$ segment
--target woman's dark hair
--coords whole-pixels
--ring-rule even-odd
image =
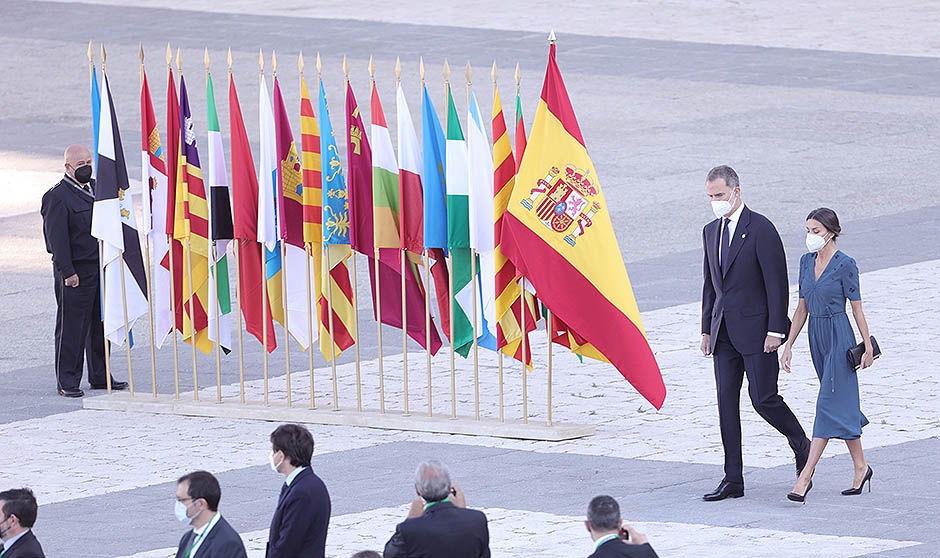
[[[294,467],[310,467],[314,446],[314,440],[308,429],[298,424],[283,424],[276,428],[270,437],[274,451],[282,451]]]
[[[821,207],[811,211],[805,220],[814,219],[824,226],[827,231],[833,234],[833,239],[838,237],[841,232],[841,228],[838,217],[832,209]]]

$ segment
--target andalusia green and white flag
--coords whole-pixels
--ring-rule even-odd
[[[216,244],[215,281],[209,281],[208,334],[211,341],[219,339],[221,347],[227,354],[232,349],[231,328],[232,308],[229,281],[227,249],[233,238],[233,224],[229,191],[221,133],[214,100],[214,91],[210,74],[207,81],[208,161],[207,169],[209,205],[209,227],[212,239]],[[219,316],[220,324],[215,323],[217,312]],[[218,313],[216,309],[216,300],[218,305]],[[216,334],[220,329],[221,335]]]
[[[448,99],[446,141],[446,172],[448,243],[452,258],[453,296],[453,323],[455,351],[465,357],[469,354],[473,342],[472,309],[471,255],[469,233],[469,189],[467,151],[467,145],[459,121],[458,115],[451,92],[448,85]]]

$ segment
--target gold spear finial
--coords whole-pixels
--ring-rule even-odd
[[[89,62],[89,64],[93,64],[94,57],[93,44],[91,40],[90,40],[88,44],[87,54]]]
[[[343,58],[343,62],[342,67],[346,83],[347,82],[349,81],[348,74],[348,64],[347,57],[344,53]]]
[[[272,49],[272,69],[273,75],[276,79],[277,75],[277,66],[276,51]]]
[[[471,82],[472,74],[472,70],[470,62],[468,61],[466,65],[465,75],[466,75],[468,86]]]
[[[231,76],[232,70],[232,58],[231,47],[229,47],[228,50],[227,57],[227,61],[228,71]]]
[[[491,75],[492,79],[495,84],[497,82],[498,74],[497,65],[495,59],[492,66]]]
[[[445,59],[443,66],[443,74],[445,82],[446,83],[448,83],[451,74],[451,70],[448,61]]]
[[[107,54],[103,42],[100,46],[100,50],[102,63],[102,70],[105,71],[106,67],[106,62]]]
[[[259,57],[258,55],[259,69],[260,72],[263,76],[264,70],[264,60],[263,53],[262,49],[259,48]]]
[[[517,88],[520,86],[521,80],[521,71],[519,63],[517,63],[516,66],[514,75]]]
[[[319,51],[317,53],[316,67],[317,69],[318,79],[319,79],[322,73],[322,64],[321,57]]]
[[[421,78],[422,84],[424,83],[425,79],[425,68],[423,60],[423,56],[419,58],[419,73]]]
[[[165,57],[166,63],[169,69],[170,65],[171,67],[172,59],[172,52],[170,44],[168,43],[167,45]]]
[[[177,48],[176,59],[176,64],[178,69],[181,73],[181,51],[179,47]]]
[[[303,75],[304,67],[304,63],[302,51],[300,51],[298,57],[298,69],[301,76]]]
[[[207,74],[209,73],[210,63],[210,58],[208,52],[207,47],[205,47],[204,54],[204,62]]]
[[[396,75],[396,85],[400,85],[401,66],[400,61],[400,57],[396,57],[395,73]]]
[[[374,59],[373,55],[370,55],[369,64],[368,63],[368,68],[370,75],[370,79],[374,82],[375,66]]]
[[[142,42],[140,42],[139,45],[139,59],[141,64],[145,63],[144,62],[144,51],[142,46]]]
[[[554,44],[556,42],[556,38],[554,28],[552,28],[548,39],[550,43],[550,44]]]

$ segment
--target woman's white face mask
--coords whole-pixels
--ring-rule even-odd
[[[831,238],[826,235],[820,235],[808,232],[806,238],[806,246],[809,252],[817,252],[825,246]]]

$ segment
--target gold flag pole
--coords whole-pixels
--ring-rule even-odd
[[[500,422],[504,422],[504,374],[503,351],[498,349],[497,351],[498,363],[498,413]],[[495,100],[498,92],[498,71],[496,61],[494,60],[491,71],[491,75],[493,82],[493,95]],[[525,372],[525,365],[523,362],[523,375]],[[523,325],[523,336],[525,331]],[[524,345],[524,336],[523,343]]]
[[[244,365],[244,353],[243,344],[241,307],[244,299],[241,288],[240,269],[240,253],[241,241],[238,239],[234,239],[234,252],[236,272],[235,276],[236,280],[236,290],[239,308],[236,312],[238,335],[239,365],[239,399],[241,404],[245,404]],[[232,60],[231,49],[229,46],[227,58],[228,74],[230,79],[229,84],[231,87],[232,77]]]
[[[406,248],[402,242],[400,258],[401,264],[401,289],[402,323],[403,373],[403,415],[409,415],[408,391],[408,363],[407,340],[408,336],[407,329],[407,305],[406,282],[407,265],[406,258]],[[399,200],[402,241],[404,240],[404,219],[403,219],[405,208],[402,202],[404,200]],[[396,73],[396,87],[400,87],[400,79],[401,71],[400,58],[396,58],[395,75]]]
[[[523,338],[522,345],[522,387],[523,423],[528,423],[527,394],[527,376],[528,372],[527,363],[527,355],[525,321],[526,306],[525,297],[525,279],[521,278],[522,291],[521,318],[521,322]],[[519,64],[517,63],[514,76],[516,84],[516,96],[519,96],[521,81],[521,72]],[[549,345],[551,345],[551,334],[549,331]],[[548,330],[548,323],[545,328]]]
[[[473,354],[474,382],[475,410],[475,419],[480,420],[479,403],[479,373],[478,350],[478,333],[477,329],[478,311],[476,272],[476,250],[471,247],[471,277],[473,304],[472,308],[473,318],[473,344],[472,348]],[[470,62],[468,61],[466,67],[465,73],[467,80],[467,102],[469,107],[470,104],[472,73]]]
[[[553,364],[552,359],[553,355],[552,350],[552,329],[551,324],[552,314],[550,310],[546,313],[546,328],[548,332],[548,349],[547,372],[547,425],[552,427],[552,382]],[[557,40],[553,28],[550,33],[549,41],[552,46]]]
[[[261,263],[263,323],[262,321],[263,336],[263,399],[264,405],[269,405],[269,384],[268,361],[268,335],[267,322],[269,318],[266,268],[267,250],[266,246],[263,242],[261,248],[262,252]],[[260,48],[258,57],[259,67],[259,85],[263,83],[264,69],[264,62],[263,53]]]
[[[152,295],[153,297],[151,278],[151,261],[149,237],[149,231],[144,237],[145,277],[147,291],[148,309],[148,317],[150,332],[150,353],[152,388],[152,394],[155,399],[157,396],[157,389],[155,367],[154,328]],[[148,205],[148,217],[150,217],[151,221],[148,225],[148,230],[152,230],[152,202],[150,195],[151,193],[149,184],[142,184],[143,194],[147,195]],[[141,42],[139,46],[140,72],[140,81],[141,91],[143,90],[144,66],[144,53]]]
[[[425,288],[425,315],[426,337],[426,348],[427,386],[427,413],[429,417],[432,416],[432,367],[430,346],[431,342],[430,296],[429,294],[432,280],[430,272],[429,250],[426,246],[423,251],[425,270],[426,283]],[[422,56],[419,59],[419,71],[421,79],[422,90],[425,84],[425,68]],[[426,189],[430,185],[425,185]]]
[[[355,250],[351,250],[350,257],[351,284],[353,292],[353,310],[354,328],[356,384],[357,398],[357,411],[362,411],[361,381],[360,368],[359,332],[358,327],[358,306],[356,256]],[[348,66],[346,54],[343,58],[343,69],[347,95],[349,89]]]
[[[104,315],[105,285],[104,265],[103,263],[104,255],[104,244],[102,240],[99,240],[99,267],[100,281],[99,285],[100,297],[99,301],[101,313],[102,327],[103,329]],[[110,396],[112,392],[111,380],[110,351],[110,343],[106,337],[104,337],[104,344],[106,375],[107,375],[106,382],[107,392]],[[89,41],[88,51],[89,65],[90,85],[93,71],[93,57],[92,42]],[[105,62],[102,58],[102,70],[104,75],[105,69]],[[102,45],[102,53],[104,52]]]
[[[128,370],[129,389],[129,393],[132,398],[134,394],[133,375],[131,362],[130,345],[130,335],[127,315],[126,294],[125,286],[123,250],[118,250],[118,270],[121,282],[121,294],[125,336],[125,345]],[[102,64],[102,70],[103,78],[106,79],[106,59],[107,55],[103,44],[100,45]],[[126,190],[124,194],[118,193],[122,196],[126,194]]]
[[[173,323],[171,328],[173,352],[174,372],[174,381],[175,399],[179,400],[179,372],[178,353],[176,324],[177,312],[175,293],[175,272],[173,242],[173,235],[167,232],[169,270],[171,275],[170,288],[171,309],[173,317]],[[171,70],[172,52],[168,42],[165,56],[167,68],[167,79],[169,80]]]
[[[308,341],[308,363],[310,378],[310,408],[315,410],[314,369],[314,364],[313,355],[314,351],[313,336],[313,312],[312,308],[315,307],[315,302],[312,297],[310,263],[312,247],[311,243],[305,242],[306,283],[307,303]],[[304,82],[304,63],[302,51],[298,54],[298,67],[300,83],[302,86]]]
[[[449,317],[450,357],[451,403],[451,418],[456,420],[456,380],[455,357],[454,326],[454,308],[453,263],[453,248],[448,251],[447,263],[448,267],[448,291],[449,301],[448,305]],[[445,106],[449,106],[450,85],[449,80],[451,73],[449,65],[446,58],[443,65],[443,74],[445,85]]]
[[[288,408],[292,405],[291,382],[290,343],[291,334],[289,330],[289,326],[288,291],[287,287],[288,277],[286,265],[287,255],[287,247],[286,238],[280,238],[281,265],[281,272],[282,276],[281,287],[282,307],[284,315],[285,349],[286,391]],[[273,79],[277,80],[277,66],[276,51],[272,49],[272,65]]]
[[[190,326],[191,340],[190,338],[193,372],[194,400],[198,401],[198,383],[196,353],[196,343],[195,314],[194,310],[195,288],[193,283],[192,268],[191,245],[190,235],[187,233],[184,251],[185,263],[189,281],[189,312],[190,318],[189,322]],[[181,79],[182,79],[181,61],[181,50],[177,48],[176,62]],[[186,173],[188,171],[183,167],[182,172]],[[181,142],[185,140],[181,136]]]
[[[380,403],[380,412],[384,414],[385,408],[383,350],[382,336],[381,301],[380,274],[380,248],[375,245],[374,250],[375,301],[377,324],[378,364],[379,381]],[[371,88],[375,89],[375,70],[374,57],[370,55],[369,65],[370,81]]]
[[[218,282],[217,242],[213,237],[211,249],[210,281],[214,281],[214,290],[215,294],[214,307],[216,330],[215,350],[216,364],[217,398],[217,403],[221,403],[222,399],[221,382],[221,358],[220,354],[221,342],[221,327]],[[210,59],[208,53],[207,47],[205,47],[204,54],[205,74],[206,76],[207,88],[210,75]],[[210,184],[206,194],[209,196],[209,211],[212,212],[211,191],[212,185]],[[210,236],[212,236],[212,231],[210,230]]]
[[[330,250],[329,245],[325,240],[321,238],[324,254],[322,259],[321,268],[322,278],[321,282],[325,284],[326,292],[328,315],[329,346],[332,378],[333,396],[333,411],[339,411],[338,398],[338,381],[336,365],[336,361],[334,325],[334,321],[332,301],[332,266],[330,260]],[[318,81],[318,85],[322,83],[322,60],[318,51],[316,63]]]

